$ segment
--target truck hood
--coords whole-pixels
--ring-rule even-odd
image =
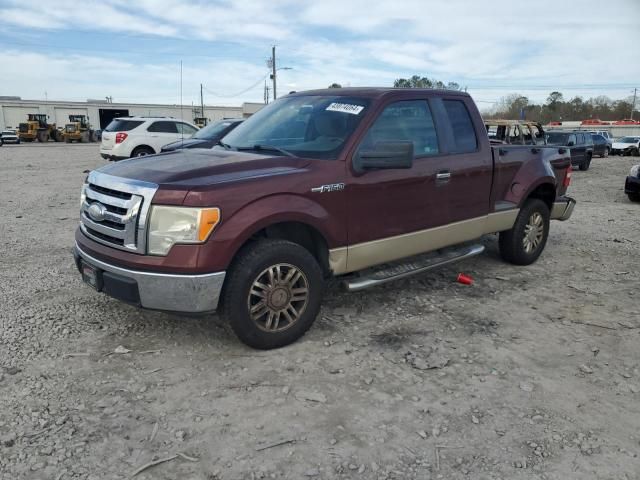
[[[177,188],[189,189],[203,186],[278,175],[297,173],[303,171],[310,161],[304,159],[282,156],[272,156],[245,152],[227,151],[220,149],[193,149],[189,150],[181,150],[155,155],[134,158],[107,165],[97,170],[103,173],[119,177],[145,181]]]

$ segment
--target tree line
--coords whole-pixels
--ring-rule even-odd
[[[486,118],[525,119],[546,124],[552,121],[572,121],[590,119],[599,119],[605,121],[612,121],[630,118],[632,109],[632,96],[625,99],[615,100],[603,95],[585,99],[577,95],[566,101],[563,94],[558,91],[552,91],[544,103],[532,103],[528,97],[515,93],[503,97],[491,108],[482,114]],[[393,86],[397,88],[428,88],[458,90],[463,90],[457,82],[446,82],[418,75],[414,75],[408,78],[399,78],[395,80]],[[329,88],[340,88],[341,84],[333,83]]]
[[[540,104],[530,102],[526,96],[515,94],[511,94],[501,98],[492,109],[483,115],[487,118],[525,119],[540,122],[544,124],[554,121],[573,121],[589,119],[599,119],[605,121],[614,121],[629,118],[632,110],[632,97],[620,100],[615,100],[603,95],[590,98],[586,100],[579,96],[566,100],[561,92],[555,91],[549,94],[545,102]]]

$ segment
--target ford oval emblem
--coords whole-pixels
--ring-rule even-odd
[[[88,215],[93,221],[99,222],[105,220],[107,209],[105,206],[98,202],[93,202],[87,210]]]

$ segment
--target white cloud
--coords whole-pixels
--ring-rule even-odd
[[[211,90],[225,94],[239,91],[267,73],[264,63],[273,42],[278,44],[280,65],[294,67],[293,71],[280,71],[280,85],[296,84],[298,89],[324,87],[335,81],[344,85],[390,85],[395,78],[417,74],[468,85],[471,92],[486,102],[515,91],[543,100],[551,89],[567,88],[566,94],[626,96],[628,87],[640,77],[640,62],[636,61],[640,35],[640,3],[636,0],[611,0],[605,9],[598,0],[584,0],[577,9],[575,3],[542,0],[534,4],[497,4],[473,0],[371,2],[367,0],[327,0],[303,3],[292,0],[272,0],[267,4],[259,0],[219,0],[215,2],[200,0],[59,0],[53,3],[28,4],[18,0],[8,0],[0,10],[0,24],[23,26],[26,31],[79,29],[91,36],[91,31],[127,32],[145,36],[146,49],[150,42],[157,45],[156,51],[128,52],[121,47],[115,64],[107,45],[100,44],[102,58],[74,54],[73,50],[50,56],[25,52],[12,59],[28,65],[24,70],[3,69],[4,90],[27,97],[26,91],[41,92],[43,83],[64,93],[74,84],[77,97],[116,95],[131,98],[169,98],[175,94],[176,67],[182,47],[175,39],[200,42],[196,52],[185,52],[185,91],[196,90],[200,80]],[[235,101],[263,99],[260,85]],[[176,62],[169,64],[159,52],[171,51]],[[78,70],[87,81],[77,82]],[[195,53],[204,55],[198,59],[188,56]],[[40,76],[28,77],[36,69]]]

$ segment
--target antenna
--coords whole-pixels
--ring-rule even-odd
[[[183,120],[183,63],[181,59],[180,64],[180,116],[182,122]],[[181,141],[184,142],[184,129],[181,124]]]

